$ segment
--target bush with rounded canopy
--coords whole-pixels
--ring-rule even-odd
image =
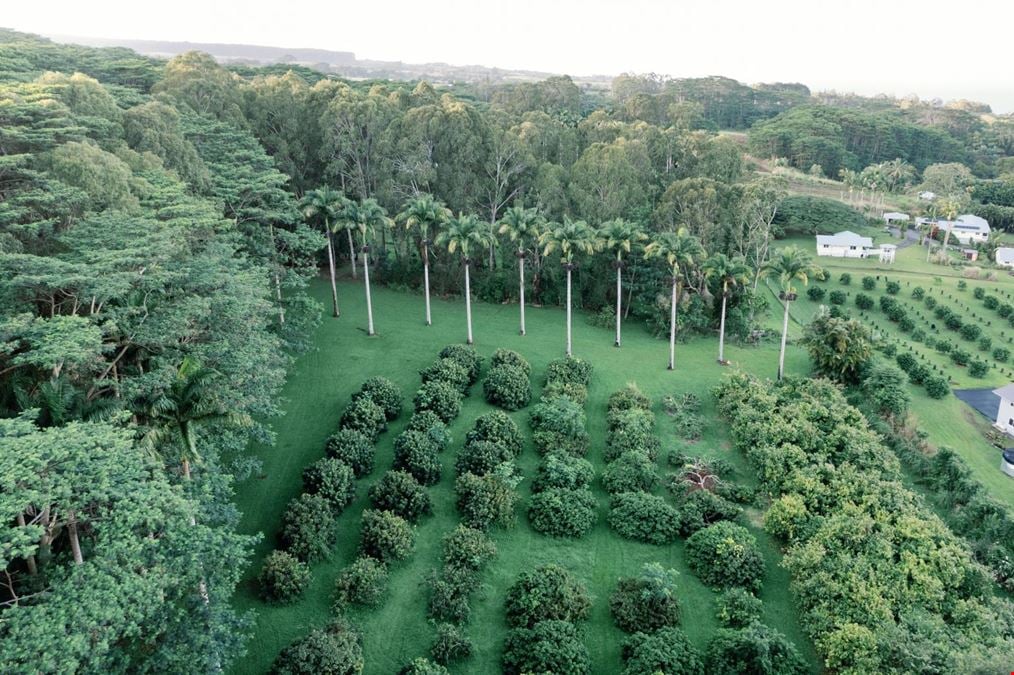
[[[343,461],[325,456],[305,469],[302,477],[305,491],[312,494],[317,494],[325,498],[336,512],[340,512],[355,499],[356,493],[355,475],[353,469]]]
[[[846,272],[841,274],[839,278],[839,283],[843,285],[849,285],[851,282],[851,274]]]
[[[742,628],[760,620],[762,612],[762,601],[744,588],[734,587],[724,591],[718,596],[716,616],[722,626],[730,628]]]
[[[502,365],[490,369],[484,382],[484,395],[488,402],[508,410],[517,410],[527,405],[531,398],[531,388],[528,375],[522,369],[508,365]]]
[[[409,522],[414,523],[424,516],[432,513],[432,502],[429,493],[409,472],[393,470],[388,472],[376,483],[369,489],[369,497],[373,507],[379,510],[391,511]]]
[[[924,382],[924,386],[928,395],[932,398],[937,399],[941,399],[947,396],[950,392],[949,381],[944,376],[927,377]]]
[[[625,452],[608,465],[602,475],[602,483],[607,492],[614,494],[625,492],[650,492],[657,483],[658,479],[653,462],[642,452]]]
[[[508,675],[546,674],[561,675],[587,675],[591,672],[590,657],[577,629],[572,623],[558,620],[542,621],[532,628],[516,628],[508,633],[505,643],[503,657],[503,674]]]
[[[419,373],[424,384],[428,382],[439,381],[447,383],[463,394],[467,392],[470,383],[469,374],[466,368],[453,359],[447,358],[440,358]]]
[[[375,607],[380,605],[384,597],[388,578],[388,572],[386,566],[382,563],[369,556],[361,556],[339,573],[335,583],[334,606],[339,611],[350,605],[355,605],[367,607]]]
[[[518,368],[524,372],[526,376],[530,376],[531,371],[531,367],[528,361],[516,351],[500,348],[493,352],[490,363],[491,368],[495,368],[504,365]]]
[[[678,575],[677,570],[663,568],[659,563],[646,563],[637,577],[620,578],[616,589],[609,598],[609,606],[616,625],[625,632],[653,632],[659,629],[680,624],[680,605],[676,582]]]
[[[261,596],[265,601],[280,604],[292,603],[304,590],[311,578],[310,570],[307,565],[286,551],[274,550],[266,556],[258,578]]]
[[[711,525],[695,533],[687,539],[686,550],[687,562],[692,571],[706,584],[715,588],[742,587],[755,591],[760,589],[765,571],[765,562],[757,546],[755,537],[742,526],[727,521],[723,521]]]
[[[437,574],[432,574],[428,579],[430,592],[427,609],[428,616],[437,621],[461,624],[469,620],[471,609],[469,602],[469,595],[479,587],[478,574],[473,570],[463,567],[445,567]]]
[[[465,368],[469,375],[469,384],[474,384],[478,379],[481,369],[483,357],[479,356],[473,347],[463,344],[453,344],[447,346],[441,350],[438,357],[452,359]]]
[[[326,629],[317,629],[285,648],[279,655],[273,665],[272,672],[278,675],[360,675],[364,666],[361,635],[343,620],[333,621]]]
[[[906,385],[906,377],[902,370],[887,362],[875,361],[869,368],[862,380],[862,390],[866,397],[867,402],[871,404],[876,411],[881,414],[889,413],[900,417],[907,411],[910,401]]]
[[[455,486],[457,507],[463,523],[467,526],[482,530],[497,526],[506,528],[514,525],[515,521],[514,509],[519,497],[516,490],[517,478],[512,474],[507,472],[502,465],[497,470],[484,476],[478,476],[468,473],[464,474],[457,479]]]
[[[341,461],[351,467],[357,479],[369,474],[373,471],[375,460],[375,449],[370,439],[361,432],[351,429],[341,429],[328,438],[326,449],[329,456]]]
[[[530,417],[530,424],[533,431],[532,438],[537,450],[541,453],[561,451],[577,456],[583,456],[587,451],[589,439],[586,429],[586,416],[582,407],[569,398],[560,397],[551,399],[544,399],[533,408]]]
[[[438,452],[442,452],[452,443],[453,439],[446,423],[443,422],[440,417],[430,410],[423,410],[413,414],[405,430],[423,432],[433,441]]]
[[[450,675],[448,670],[442,664],[434,663],[423,657],[418,657],[398,671],[398,675]]]
[[[502,445],[491,441],[477,440],[465,445],[459,452],[456,458],[455,465],[456,472],[459,476],[468,473],[482,476],[492,472],[503,463],[513,462],[514,454]]]
[[[380,432],[386,428],[386,417],[382,408],[370,399],[363,397],[354,400],[347,405],[341,417],[340,424],[340,429],[349,429],[360,432],[368,438],[371,443],[375,441]]]
[[[560,620],[570,622],[582,621],[588,617],[591,606],[591,600],[585,587],[564,567],[554,564],[546,564],[520,574],[517,581],[508,589],[506,597],[506,616],[508,625],[512,627],[534,627],[537,623],[549,620]]]
[[[584,459],[560,452],[551,452],[545,456],[538,468],[532,484],[532,491],[536,493],[553,488],[577,490],[589,487],[594,477],[594,469],[591,463]]]
[[[546,382],[548,383],[556,381],[583,385],[587,387],[590,383],[593,369],[590,363],[576,357],[563,357],[552,361],[547,365],[546,374]]]
[[[760,623],[755,622],[741,629],[719,629],[710,642],[706,652],[706,661],[710,672],[734,675],[802,675],[809,672],[807,665],[795,648],[783,634]]]
[[[875,303],[872,297],[862,293],[856,294],[855,303],[860,310],[869,310],[873,308]]]
[[[395,440],[393,468],[408,472],[422,484],[427,486],[436,484],[440,479],[442,469],[438,454],[437,447],[430,437],[423,432],[413,431],[405,431]]]
[[[404,519],[389,511],[367,510],[363,512],[360,549],[361,553],[383,563],[402,560],[412,553],[415,543],[415,534],[411,525]]]
[[[496,546],[492,539],[482,531],[460,524],[442,539],[443,551],[443,564],[448,567],[460,567],[474,571],[479,571],[496,556],[497,551]]]
[[[581,537],[593,527],[597,519],[595,498],[588,489],[572,490],[551,488],[533,495],[529,503],[528,516],[532,528],[536,531],[550,536],[575,538]]]
[[[840,290],[833,290],[829,293],[828,298],[829,302],[833,305],[842,305],[846,302],[847,296],[845,292]]]
[[[378,405],[384,412],[387,420],[393,420],[399,416],[403,403],[403,395],[400,388],[387,378],[376,376],[368,379],[364,382],[359,392],[353,395],[353,400],[360,398],[368,398]]]
[[[713,523],[725,520],[733,520],[739,517],[742,511],[739,506],[719,495],[708,490],[694,490],[680,495],[678,505],[680,525],[679,531],[682,536],[688,536]]]
[[[453,420],[459,414],[462,396],[460,391],[448,383],[441,381],[426,382],[417,392],[414,400],[416,412],[428,410],[433,412],[445,423]]]
[[[334,510],[329,502],[320,495],[303,493],[289,502],[283,518],[282,539],[287,550],[296,557],[306,562],[313,562],[326,558],[336,543],[337,534]]]
[[[661,446],[659,438],[654,434],[655,419],[653,413],[648,410],[640,409],[611,411],[607,415],[608,427],[606,441],[607,447],[604,457],[607,462],[612,462],[625,452],[639,452],[646,455],[652,462],[656,459]]]
[[[554,381],[547,384],[543,389],[543,397],[548,399],[556,397],[565,397],[570,399],[579,405],[583,406],[587,400],[588,392],[586,386],[576,383],[571,383],[559,381]]]
[[[636,385],[631,383],[623,388],[616,391],[610,395],[607,404],[608,411],[613,412],[623,411],[635,409],[646,410],[650,410],[652,406],[651,399],[640,390]]]
[[[862,285],[865,290],[869,291],[873,290],[876,286],[876,281],[873,277],[869,276],[864,276],[862,279]]]
[[[471,656],[473,649],[472,643],[460,628],[450,623],[439,623],[436,628],[437,635],[429,652],[436,662],[445,665],[457,661],[464,660]]]
[[[989,368],[988,363],[979,359],[975,359],[969,365],[968,372],[971,377],[982,378],[988,374]]]
[[[516,422],[503,411],[496,410],[482,415],[477,418],[471,430],[467,433],[465,441],[466,445],[478,440],[489,441],[500,444],[509,450],[514,457],[520,455],[524,442],[523,436]]]
[[[812,286],[807,289],[807,296],[811,301],[818,302],[824,298],[826,294],[826,290],[822,287],[818,286]]]
[[[679,527],[679,513],[661,497],[641,492],[633,492],[613,495],[608,521],[610,527],[620,535],[626,538],[658,545],[670,543],[676,539]]]
[[[628,638],[623,644],[621,654],[624,661],[623,675],[655,675],[659,673],[666,675],[703,675],[705,671],[701,653],[689,640],[682,630],[672,627],[667,627],[650,634],[638,632]]]
[[[900,283],[896,281],[888,281],[885,286],[886,292],[891,295],[896,295],[900,292],[901,288]]]

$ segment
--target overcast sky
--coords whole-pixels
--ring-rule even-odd
[[[4,1],[0,24],[30,32],[101,37],[203,42],[225,42],[354,51],[359,58],[495,66],[584,75],[653,72],[679,76],[725,75],[745,82],[798,81],[819,89],[980,100],[991,104],[996,112],[1014,111],[1014,51],[1010,35],[1014,20],[1014,3],[1009,0],[918,1],[898,0],[760,0],[630,0],[454,0],[393,2],[389,0],[322,1],[294,0],[90,0]]]

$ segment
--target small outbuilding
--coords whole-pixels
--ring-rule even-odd
[[[893,244],[881,244],[879,247],[879,261],[886,263],[894,263],[896,254],[897,246]]]
[[[995,259],[996,264],[1003,267],[1014,268],[1014,248],[1010,247],[1001,247],[996,250]]]
[[[962,249],[962,256],[966,261],[973,262],[977,261],[978,255],[978,249]]]
[[[1003,450],[1001,461],[1001,468],[1004,473],[1010,477],[1014,477],[1014,449],[1009,449]]]
[[[816,235],[817,256],[822,256],[856,258],[864,258],[868,257],[873,247],[872,239],[868,237],[863,237],[851,231],[845,231],[830,235]]]
[[[910,217],[908,214],[897,212],[887,212],[882,215],[884,220],[887,225],[893,225],[906,224],[910,221]]]

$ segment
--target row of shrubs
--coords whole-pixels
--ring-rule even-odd
[[[304,491],[289,503],[284,515],[281,537],[285,550],[275,550],[266,557],[259,576],[261,596],[267,601],[281,604],[294,601],[304,590],[311,578],[309,564],[328,557],[337,540],[336,518],[356,497],[356,479],[371,473],[374,462],[374,444],[378,435],[399,415],[403,404],[402,393],[396,385],[381,376],[367,379],[341,414],[338,431],[328,439],[325,456],[305,469],[302,476]]]
[[[898,365],[907,375],[910,381],[914,384],[923,386],[928,396],[935,399],[945,398],[950,392],[950,384],[948,379],[941,375],[933,375],[927,366],[921,363],[912,351],[905,351],[896,354],[895,359]]]
[[[518,352],[502,348],[496,350],[491,357],[490,369],[484,381],[484,394],[487,401],[493,405],[512,411],[518,410],[528,405],[531,399],[531,389],[530,380],[531,366]]]
[[[535,531],[554,537],[577,538],[589,532],[597,521],[597,503],[590,489],[594,474],[593,466],[584,458],[589,444],[584,406],[593,369],[591,365],[579,358],[568,357],[555,360],[548,365],[543,396],[530,415],[530,423],[536,448],[542,458],[532,486],[532,495],[528,510],[529,523]]]

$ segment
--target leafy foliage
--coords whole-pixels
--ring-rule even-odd
[[[339,612],[350,605],[373,607],[379,606],[382,602],[386,589],[388,574],[386,566],[381,562],[369,556],[361,556],[338,574],[335,583],[334,603]]]
[[[529,522],[535,531],[552,536],[574,538],[583,536],[593,527],[597,519],[596,510],[596,500],[588,489],[573,489],[548,488],[533,495],[530,501],[528,512]]]
[[[330,502],[321,495],[304,493],[290,502],[283,516],[282,539],[288,551],[302,561],[312,563],[328,557],[337,540],[337,533],[334,510]]]
[[[608,523],[620,536],[657,545],[668,544],[675,540],[679,529],[679,513],[661,497],[641,492],[629,492],[614,495],[611,501]]]
[[[572,622],[585,620],[588,616],[591,606],[591,599],[583,585],[566,569],[558,565],[550,564],[537,567],[530,571],[523,571],[516,582],[508,589],[505,603],[507,622],[509,626],[517,628],[532,628],[541,622],[553,620]]]
[[[484,382],[484,393],[487,401],[508,410],[517,410],[527,405],[531,397],[531,390],[528,375],[524,369],[510,365],[499,365],[491,368]]]
[[[432,513],[432,500],[425,488],[408,472],[393,470],[388,472],[376,483],[369,489],[369,498],[374,508],[392,512],[411,523],[417,522],[424,516]]]
[[[686,548],[688,565],[705,583],[713,587],[724,588],[732,586],[740,586],[753,590],[759,590],[764,576],[765,566],[763,557],[756,545],[756,539],[742,526],[726,521],[721,521],[696,532],[688,539]]]
[[[287,552],[275,550],[266,556],[258,578],[258,583],[261,595],[266,601],[281,604],[293,602],[299,597],[309,582],[311,577],[310,571],[307,565]]]
[[[383,563],[399,561],[408,557],[415,547],[415,533],[411,525],[404,519],[389,511],[367,510],[363,512],[360,549],[363,554]]]
[[[645,563],[637,577],[621,578],[609,599],[609,607],[617,626],[628,633],[642,632],[651,633],[665,627],[678,626],[680,622],[680,603],[677,593],[676,581],[678,574],[675,570],[663,568],[659,563]]]

